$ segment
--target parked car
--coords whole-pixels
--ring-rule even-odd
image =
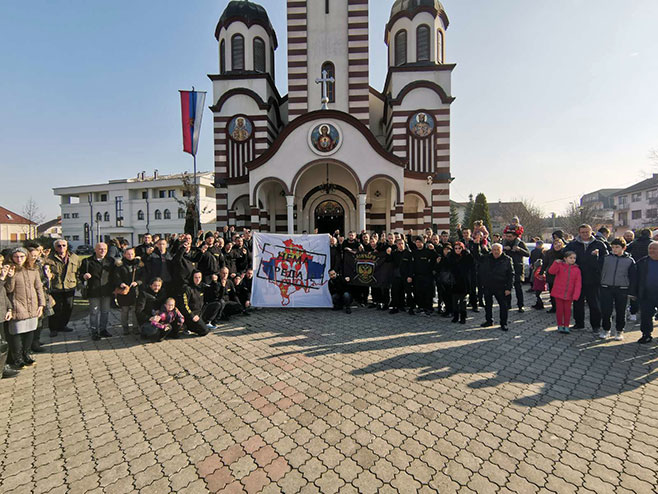
[[[75,249],[75,253],[78,255],[89,255],[93,254],[94,250],[94,248],[90,245],[86,245],[82,244],[84,245],[80,245]]]

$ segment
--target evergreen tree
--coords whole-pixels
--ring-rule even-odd
[[[478,220],[482,220],[488,231],[491,232],[491,219],[488,204],[486,197],[483,193],[479,193],[475,198],[475,202],[472,209],[471,217],[469,223],[467,223],[468,227],[472,229],[474,222]]]
[[[451,200],[450,209],[450,238],[457,238],[457,232],[458,226],[460,222],[459,215],[455,205]]]
[[[465,228],[469,228],[472,223],[472,216],[474,204],[473,195],[469,193],[469,201],[466,206],[463,219],[462,220],[462,226]]]

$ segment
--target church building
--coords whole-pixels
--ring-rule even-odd
[[[288,95],[280,95],[275,85],[275,52],[279,41],[264,7],[248,0],[230,0],[215,29],[219,53],[219,74],[208,75],[213,83],[215,175],[218,226],[229,224],[261,231],[286,233],[350,231],[418,231],[428,228],[449,229],[450,141],[451,74],[455,65],[446,63],[446,31],[450,22],[439,0],[396,0],[383,33],[388,50],[386,80],[381,91],[369,85],[369,0],[278,0],[267,3],[287,8]]]

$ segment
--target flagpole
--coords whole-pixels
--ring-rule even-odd
[[[199,185],[197,175],[197,165],[196,154],[197,153],[193,154],[194,170],[194,178],[195,200],[195,206],[194,233],[194,241],[195,243],[197,238],[200,222],[200,210],[199,189]]]

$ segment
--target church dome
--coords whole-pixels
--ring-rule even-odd
[[[222,28],[226,27],[234,21],[242,21],[249,27],[255,24],[261,25],[273,38],[276,46],[276,36],[268,15],[264,7],[248,0],[231,0],[228,4],[221,16],[217,25],[215,33],[215,37],[219,40],[219,34]]]
[[[399,15],[407,15],[411,17],[418,11],[422,9],[432,9],[444,19],[446,29],[448,25],[448,20],[447,15],[443,6],[439,0],[396,0],[392,7],[390,17],[392,19]]]

